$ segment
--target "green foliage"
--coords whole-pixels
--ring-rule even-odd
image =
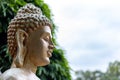
[[[77,79],[75,80],[120,80],[120,62],[116,61],[114,62],[109,64],[107,71],[104,73],[100,71],[92,71],[94,72],[90,71],[76,71],[76,73]]]
[[[76,71],[76,73],[77,79],[75,80],[99,80],[103,73],[100,71],[92,71],[94,72],[88,71]]]
[[[52,15],[51,11],[46,3],[45,4],[43,0],[0,0],[0,15],[1,13],[0,18],[0,63],[1,61],[0,66],[1,73],[10,68],[10,65],[12,61],[10,56],[8,52],[7,51],[7,28],[10,21],[16,14],[19,8],[23,6],[27,3],[32,3],[38,7],[42,10],[44,15],[50,19],[53,24],[52,34],[53,36],[53,41],[56,46],[58,46],[56,41],[55,38],[55,32],[56,26],[53,21],[52,19]],[[36,71],[37,76],[41,78],[41,80],[71,80],[70,70],[70,66],[69,68],[68,63],[65,57],[64,56],[64,51],[62,49],[58,49],[56,48],[53,52],[53,56],[51,58],[51,64],[47,65],[49,66],[42,67],[38,67],[37,73]]]

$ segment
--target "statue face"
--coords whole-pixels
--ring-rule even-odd
[[[34,65],[39,66],[44,66],[50,63],[50,60],[49,59],[52,55],[52,53],[54,46],[51,39],[52,38],[51,34],[51,30],[49,26],[43,26],[45,27],[40,27],[40,29],[36,30],[32,32],[31,31],[30,37],[29,35],[27,46],[28,44],[27,48],[28,52],[28,56],[26,57],[29,57],[30,60]]]

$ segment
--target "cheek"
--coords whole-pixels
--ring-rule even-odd
[[[44,49],[48,49],[49,44],[47,44],[49,43],[44,40],[42,40],[40,41],[41,45],[40,46]]]
[[[45,53],[48,51],[48,47],[49,45],[46,41],[41,39],[41,40],[30,43],[32,44],[28,46],[29,48],[30,53],[33,53],[37,55],[40,53]],[[41,55],[42,55],[43,54],[41,54]]]

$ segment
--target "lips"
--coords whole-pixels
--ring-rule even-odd
[[[48,57],[51,57],[52,55],[52,51],[50,50],[46,53],[48,53]]]

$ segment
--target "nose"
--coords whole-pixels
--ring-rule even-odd
[[[49,44],[49,49],[54,49],[55,47],[52,41],[50,45]]]

